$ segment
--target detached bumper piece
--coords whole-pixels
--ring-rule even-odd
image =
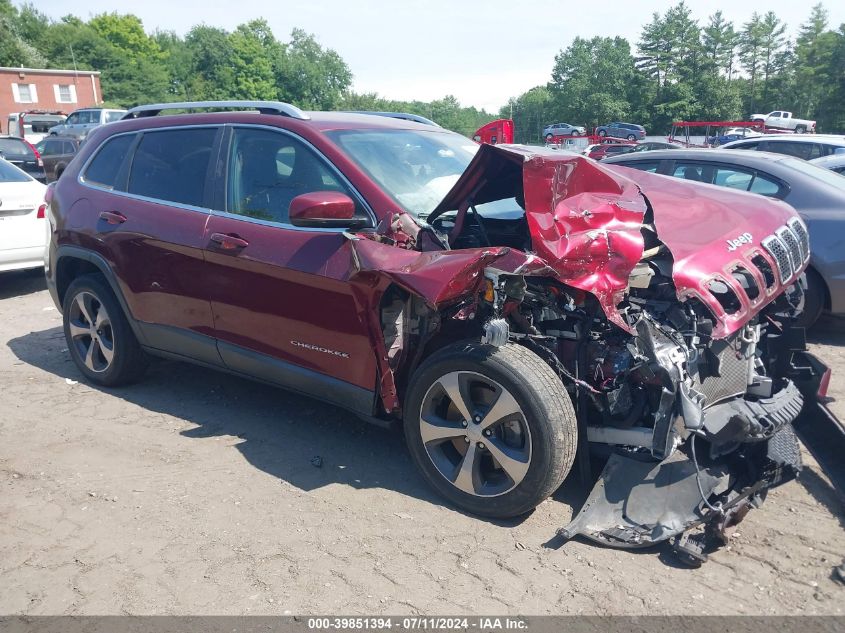
[[[726,445],[731,446],[731,450],[741,443],[767,440],[772,437],[782,428],[797,418],[803,406],[803,397],[797,386],[793,382],[786,380],[782,389],[772,396],[754,401],[743,399],[737,399],[711,407],[704,412],[703,429],[706,437],[716,449]]]
[[[751,508],[761,505],[768,489],[793,479],[801,469],[800,449],[791,424],[800,411],[802,398],[797,389],[790,383],[772,398],[754,401],[735,401],[727,412],[725,427],[732,426],[729,436],[721,436],[728,443],[740,439],[739,428],[745,429],[743,441],[731,452],[712,459],[701,449],[707,444],[698,440],[698,470],[691,457],[679,450],[659,463],[639,459],[637,454],[612,454],[583,507],[570,524],[559,530],[558,534],[566,540],[580,535],[607,546],[622,548],[642,548],[676,537],[676,551],[688,557],[687,563],[697,564],[706,559],[706,551],[725,539],[724,530],[740,522]],[[694,536],[684,533],[703,525],[704,531]],[[715,407],[707,412],[707,419],[715,412]],[[692,438],[685,442],[689,451]]]

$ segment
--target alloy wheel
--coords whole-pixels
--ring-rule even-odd
[[[515,488],[525,478],[531,462],[531,441],[530,430],[523,412],[513,395],[499,383],[479,373],[464,371],[455,371],[443,375],[430,387],[422,401],[419,422],[422,441],[429,458],[442,476],[454,486],[465,493],[480,497],[490,497],[504,494]]]
[[[111,365],[114,357],[114,334],[111,320],[105,307],[93,293],[87,291],[83,291],[75,296],[70,308],[69,321],[69,328],[71,343],[87,368],[94,372],[99,373],[105,372]]]

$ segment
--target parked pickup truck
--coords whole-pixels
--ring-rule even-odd
[[[797,133],[815,132],[816,121],[794,118],[792,112],[782,111],[774,111],[767,114],[753,114],[750,119],[752,121],[761,121],[768,127],[793,130]]]

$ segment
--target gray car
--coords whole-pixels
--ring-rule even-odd
[[[845,314],[845,216],[845,177],[790,156],[765,152],[743,152],[720,149],[683,149],[633,153],[606,159],[603,163],[609,166],[628,167],[659,174],[741,190],[783,200],[795,208],[808,225],[811,247],[811,261],[807,273],[808,288],[801,325],[809,327],[825,309],[837,314]]]
[[[556,136],[582,136],[586,134],[586,128],[582,126],[575,126],[564,123],[556,123],[544,127],[543,132],[543,136],[545,140],[549,141]]]
[[[102,108],[86,108],[72,112],[63,124],[57,125],[50,129],[50,135],[57,136],[71,136],[77,138],[85,138],[91,130],[104,124],[120,120],[126,114],[126,110]]]
[[[845,135],[833,135],[815,134],[809,135],[779,134],[777,135],[766,135],[730,142],[722,145],[722,149],[741,150],[752,150],[784,154],[807,160],[811,160],[826,156],[845,152]]]
[[[608,124],[596,127],[595,134],[599,136],[607,136],[619,138],[624,138],[630,140],[643,140],[646,135],[646,129],[641,125],[622,122],[613,122]]]

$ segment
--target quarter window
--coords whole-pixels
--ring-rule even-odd
[[[352,193],[314,152],[303,143],[288,135],[265,130],[241,128],[234,130],[230,151],[228,171],[227,212],[277,223],[288,223],[290,202],[298,195],[320,191],[339,191],[356,199]],[[364,211],[356,201],[356,215],[364,215]]]
[[[763,176],[758,173],[753,181],[749,190],[751,192],[770,197],[776,197],[779,193],[781,188],[778,183]]]
[[[89,165],[84,174],[84,181],[111,189],[120,189],[117,179],[126,154],[131,146],[136,135],[122,135],[110,139],[100,148],[95,157]]]
[[[128,193],[159,200],[195,206],[202,206],[206,175],[217,130],[212,128],[170,130],[144,133],[133,158],[129,176]]]

